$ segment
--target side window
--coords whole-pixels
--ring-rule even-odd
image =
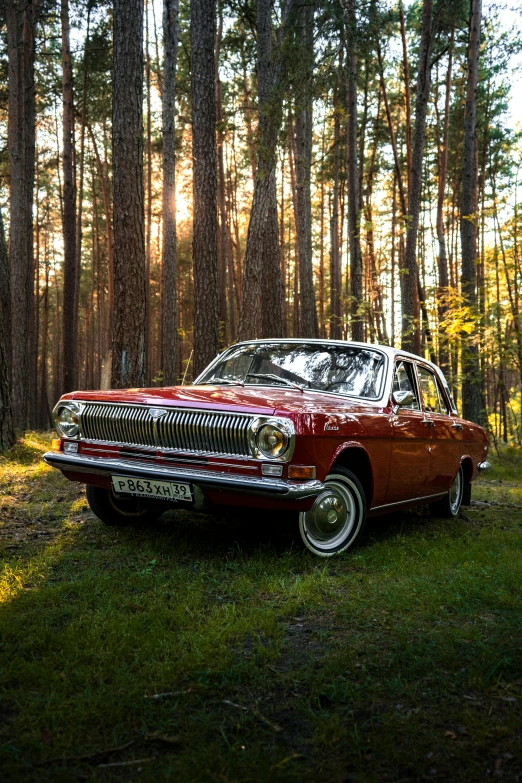
[[[450,411],[444,395],[441,383],[438,377],[436,377],[437,386],[439,398],[440,409],[440,413],[448,415]]]
[[[433,372],[424,366],[417,365],[417,367],[424,405],[424,409],[429,412],[440,413],[447,413],[447,408],[443,396],[439,392],[439,388],[437,380]]]
[[[417,387],[415,377],[413,364],[411,362],[403,361],[396,362],[393,381],[393,392],[400,391],[411,391],[414,396],[414,400],[412,404],[404,407],[414,410],[420,410],[419,396],[417,392]]]

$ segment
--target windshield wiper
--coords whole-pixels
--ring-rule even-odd
[[[225,378],[215,377],[215,378],[201,382],[200,385],[217,385],[221,384],[234,385],[238,385],[244,387],[244,383],[238,380],[231,379]]]
[[[304,393],[303,387],[297,383],[276,375],[277,374],[263,373],[247,373],[245,379],[250,377],[275,381],[297,389]]]

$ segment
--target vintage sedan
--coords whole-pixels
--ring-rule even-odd
[[[367,517],[431,502],[439,515],[456,518],[462,503],[470,503],[471,483],[487,467],[488,438],[484,428],[460,418],[442,371],[424,358],[385,346],[328,340],[272,339],[237,343],[220,354],[190,386],[162,388],[77,392],[64,395],[53,410],[59,439],[43,459],[71,480],[87,483],[87,498],[93,513],[108,525],[154,520],[170,507],[188,506],[200,511],[232,506],[261,507],[268,511],[293,512],[304,544],[318,556],[330,556],[350,548],[360,535]]]

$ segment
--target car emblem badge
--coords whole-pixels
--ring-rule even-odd
[[[336,418],[332,417],[331,417],[325,422],[324,426],[324,430],[326,431],[330,430],[331,431],[335,431],[339,430],[338,422]]]
[[[166,409],[151,408],[149,411],[150,415],[155,421],[167,413]]]

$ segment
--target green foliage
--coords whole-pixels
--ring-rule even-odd
[[[520,654],[522,483],[521,450],[504,450],[491,473],[474,487],[474,497],[488,504],[469,508],[458,521],[442,521],[418,512],[374,520],[360,549],[324,563],[295,548],[290,538],[295,519],[243,513],[224,519],[174,511],[150,529],[109,530],[96,521],[88,511],[83,491],[37,461],[49,439],[32,434],[0,463],[2,574],[0,578],[0,765],[8,779],[20,781],[126,780],[139,774],[141,780],[327,781],[435,780],[477,780],[500,771],[511,781],[522,772],[522,670]],[[93,754],[132,743],[119,752]],[[130,766],[103,766],[142,760]]]

